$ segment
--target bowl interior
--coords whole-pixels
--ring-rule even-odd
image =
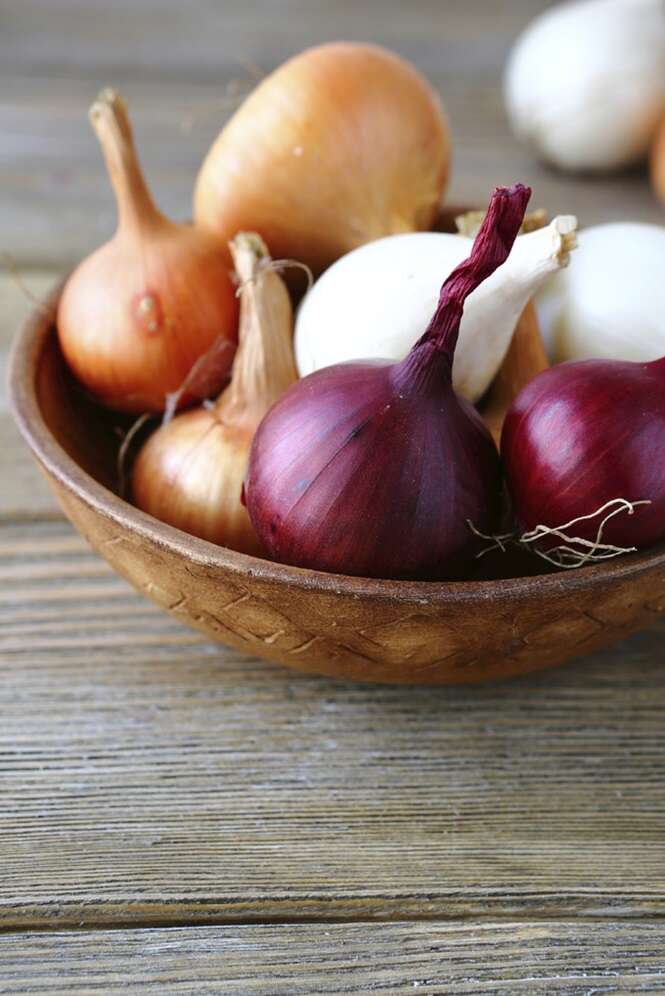
[[[38,355],[35,370],[35,397],[42,417],[54,439],[75,464],[95,481],[118,497],[129,501],[131,497],[131,465],[141,444],[159,423],[158,417],[139,424],[135,416],[126,416],[103,409],[88,397],[69,372],[59,348],[55,327],[51,326],[44,339],[43,348]],[[506,579],[551,573],[551,568],[543,561],[517,549],[509,549],[504,553],[498,550],[485,554],[473,567],[469,577],[474,580]],[[123,453],[123,442],[129,433],[133,433],[130,444]]]
[[[35,373],[35,396],[44,422],[57,442],[65,452],[81,469],[106,488],[119,495],[121,491],[119,469],[119,450],[124,436],[132,422],[101,408],[91,400],[75,382],[68,370],[60,351],[54,327],[51,327],[44,340],[43,348],[37,358]]]

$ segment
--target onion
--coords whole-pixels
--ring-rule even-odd
[[[504,424],[501,448],[509,491],[523,539],[561,567],[574,567],[650,545],[665,537],[665,357],[647,364],[607,360],[590,360],[566,363],[542,372],[522,390],[509,409]]]
[[[347,360],[374,358],[402,359],[417,339],[435,307],[443,278],[469,255],[472,239],[448,233],[428,232],[392,236],[361,247],[336,262],[317,281],[302,302],[296,319],[295,348],[297,365],[301,375]],[[453,385],[466,399],[476,402],[488,388],[506,355],[517,321],[530,299],[552,275],[567,265],[576,243],[577,220],[572,216],[558,216],[545,228],[518,237],[508,259],[466,302],[453,369]]]
[[[443,284],[437,308],[423,335],[403,361],[394,364],[380,361],[335,365],[314,373],[293,385],[264,418],[252,444],[245,497],[253,525],[271,556],[290,564],[340,573],[388,578],[451,576],[464,569],[478,542],[469,525],[487,529],[496,521],[500,489],[498,455],[491,436],[475,409],[452,389],[452,364],[465,298],[507,258],[523,218],[530,190],[520,185],[496,190],[469,259],[459,265]]]
[[[115,236],[80,264],[67,281],[58,307],[57,324],[61,349],[75,376],[98,401],[116,410],[133,413],[163,411],[167,395],[178,390],[197,360],[215,345],[218,391],[226,378],[233,358],[237,327],[238,305],[230,278],[228,256],[215,238],[191,225],[174,224],[156,209],[138,165],[125,103],[114,90],[104,90],[90,109],[90,119],[100,141],[117,200],[119,223]],[[187,390],[180,395],[180,405],[196,396]],[[218,362],[225,351],[224,363]]]
[[[665,227],[639,223],[611,223],[580,231],[573,265],[558,274],[540,291],[536,299],[544,337],[555,360],[559,361],[596,358],[642,361],[654,360],[665,354]]]
[[[355,43],[334,43],[312,48],[289,60],[264,80],[247,99],[219,135],[202,166],[196,186],[194,208],[196,221],[226,241],[238,230],[255,230],[262,235],[275,257],[295,258],[318,272],[352,248],[388,234],[429,228],[433,224],[448,174],[449,146],[446,118],[434,90],[408,62],[378,46]]]
[[[542,158],[565,170],[609,171],[646,158],[659,118],[665,109],[665,10],[661,0],[579,0],[555,5],[539,14],[519,37],[509,59],[505,77],[505,98],[509,119],[516,136],[528,142]]]
[[[525,309],[515,330],[509,349],[482,405],[482,415],[495,440],[499,445],[503,423],[507,410],[521,390],[539,373],[550,366],[542,339],[535,307],[531,301]]]
[[[653,187],[662,202],[665,204],[665,118],[664,118],[657,132],[651,152],[651,178]]]
[[[134,502],[143,510],[193,535],[251,554],[261,553],[261,547],[240,498],[252,437],[265,412],[296,378],[292,349],[293,318],[290,297],[283,282],[273,268],[264,243],[257,234],[239,233],[230,246],[241,288],[240,343],[234,361],[231,382],[213,405],[203,406],[175,417],[156,431],[142,448],[134,465],[132,480]]]

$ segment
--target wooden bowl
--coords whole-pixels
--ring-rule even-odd
[[[530,577],[445,583],[368,580],[299,569],[243,555],[192,537],[141,512],[114,493],[118,439],[112,416],[93,406],[73,383],[62,360],[52,319],[58,290],[45,308],[35,310],[16,341],[10,363],[10,396],[16,420],[68,517],[85,538],[124,577],[179,620],[236,649],[301,670],[355,680],[416,684],[480,682],[551,666],[612,643],[650,623],[665,607],[665,546],[594,567]]]

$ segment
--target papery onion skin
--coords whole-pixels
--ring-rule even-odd
[[[644,364],[607,360],[588,360],[564,363],[542,372],[520,392],[507,413],[502,434],[501,450],[508,487],[519,526],[525,532],[542,525],[552,529],[596,512],[607,503],[621,498],[629,502],[650,501],[630,514],[615,515],[603,530],[603,541],[624,548],[643,548],[665,538],[665,359]],[[600,518],[577,523],[570,531],[574,537],[596,541]]]
[[[439,231],[392,236],[367,244],[341,258],[319,278],[300,303],[294,341],[297,366],[302,376],[332,364],[368,358],[401,360],[419,336],[436,306],[443,278],[469,255],[472,239]],[[562,267],[567,266],[571,250],[575,248],[577,222],[573,216],[559,216],[542,229],[519,236],[506,263],[472,293],[466,303],[453,368],[454,390],[475,404],[490,386],[507,352],[518,318],[536,291]]]
[[[290,297],[284,282],[273,266],[265,244],[256,233],[239,233],[230,244],[241,301],[239,341],[230,382],[215,402],[178,415],[157,429],[140,450],[131,473],[134,504],[155,517],[200,538],[249,554],[260,555],[263,550],[240,498],[252,439],[263,415],[297,377],[292,350],[293,314]]]
[[[220,365],[216,391],[223,385],[232,363],[237,335],[238,304],[230,277],[230,261],[226,251],[213,236],[190,225],[175,224],[163,216],[154,205],[136,160],[126,107],[116,91],[103,91],[91,109],[91,119],[100,139],[118,201],[119,225],[113,238],[87,258],[73,271],[65,286],[58,306],[57,327],[61,349],[73,374],[96,400],[112,409],[127,413],[162,412],[169,394],[178,390],[196,361],[220,338],[228,343],[228,363]],[[180,399],[180,407],[195,399],[191,393],[185,391]]]
[[[651,362],[665,354],[665,281],[663,277],[663,260],[665,256],[665,226],[632,222],[613,222],[590,227],[580,232],[573,265],[555,275],[535,297],[544,338],[554,360],[558,362],[598,358],[637,362]]]
[[[145,237],[151,242],[147,253],[143,245],[120,234],[81,263],[69,279],[59,303],[57,321],[61,349],[72,372],[94,398],[111,409],[127,413],[162,412],[168,395],[179,388],[197,359],[221,336],[228,344],[228,360],[217,387],[226,379],[233,359],[237,329],[237,304],[229,276],[229,263],[213,239],[201,240],[201,233],[191,240],[185,226],[173,226],[164,218],[165,223]],[[195,399],[189,392],[180,399],[180,408]]]
[[[233,427],[223,426],[214,410],[199,407],[179,415],[170,423],[153,434],[139,453],[132,474],[132,495],[134,503],[144,511],[194,536],[252,555],[261,555],[262,548],[240,499],[253,432],[244,426]]]
[[[434,221],[449,172],[449,142],[447,121],[436,93],[414,67],[396,55],[376,45],[338,42],[311,48],[288,61],[260,83],[220,133],[203,163],[195,189],[194,210],[196,222],[226,241],[238,230],[252,229],[262,234],[274,258],[291,258],[306,263],[317,273],[352,248],[390,233],[429,229]]]
[[[395,364],[378,361],[342,364],[319,370],[293,385],[264,418],[252,444],[246,487],[246,503],[255,528],[271,557],[290,564],[337,573],[386,578],[454,577],[463,574],[478,544],[468,520],[482,531],[490,531],[496,523],[499,501],[499,467],[497,450],[477,411],[452,390],[452,361],[465,297],[506,258],[519,228],[530,192],[521,186],[495,192],[486,223],[474,246],[471,258],[455,270],[442,289],[439,304],[428,329],[404,360]]]

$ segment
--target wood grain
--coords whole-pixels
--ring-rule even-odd
[[[375,992],[510,996],[522,992],[537,996],[664,992],[665,983],[664,927],[659,921],[594,923],[535,921],[530,924],[509,921],[504,923],[435,924],[429,923],[276,925],[104,931],[31,933],[0,937],[0,992],[75,993],[85,996],[101,991],[107,996],[139,991],[147,993],[270,994],[274,996],[309,996],[313,993],[340,994]]]
[[[60,516],[60,511],[44,477],[35,463],[20,436],[8,409],[6,378],[7,359],[11,342],[35,304],[35,300],[41,299],[55,282],[55,273],[51,270],[30,270],[18,278],[9,268],[0,276],[0,517],[15,519]]]
[[[618,177],[571,180],[542,166],[512,138],[505,117],[499,80],[511,43],[522,26],[547,3],[542,0],[518,0],[500,8],[475,0],[469,5],[419,0],[416,9],[397,0],[317,4],[314,13],[306,0],[284,0],[211,5],[201,0],[186,4],[148,2],[86,3],[76,0],[22,0],[14,3],[0,30],[0,131],[3,135],[3,154],[0,160],[0,216],[3,220],[2,239],[22,264],[70,265],[112,234],[115,211],[100,153],[85,114],[99,86],[120,85],[130,102],[140,155],[160,206],[176,218],[190,217],[193,181],[209,144],[257,76],[309,44],[342,37],[383,42],[416,62],[442,94],[451,120],[454,148],[451,200],[484,205],[494,184],[522,181],[534,186],[533,205],[546,207],[551,214],[575,213],[585,225],[620,217],[646,221],[665,217],[641,170]]]
[[[665,623],[583,663],[509,684],[462,690],[372,688],[296,675],[207,643],[137,597],[64,523],[0,527],[0,740],[2,808],[0,812],[0,925],[4,928],[62,925],[196,923],[271,919],[498,915],[597,916],[665,913],[665,757],[662,747],[665,706],[661,663]]]
[[[136,595],[64,522],[6,413],[1,376],[0,400],[0,928],[0,992],[90,992],[358,992],[362,990],[509,993],[663,992],[664,925],[665,889],[664,624],[571,666],[502,686],[440,690],[369,688],[289,673],[205,641]],[[481,204],[494,183],[521,181],[534,185],[534,203],[554,213],[578,213],[582,225],[612,219],[665,220],[642,171],[594,180],[551,174],[511,140],[498,81],[511,40],[545,0],[516,0],[512,3],[374,0],[314,4],[301,0],[227,2],[136,0],[10,0],[0,6],[0,248],[14,254],[30,287],[39,292],[113,231],[115,208],[85,110],[100,85],[118,84],[131,101],[140,153],[160,205],[175,217],[189,217],[193,178],[211,139],[257,75],[309,43],[342,36],[382,41],[416,61],[444,95],[456,141],[451,199]],[[9,278],[0,280],[0,365],[26,304]],[[479,916],[474,922],[368,923],[368,919]],[[93,924],[120,927],[217,922],[230,926],[91,930]],[[354,923],[293,923],[316,918]]]

